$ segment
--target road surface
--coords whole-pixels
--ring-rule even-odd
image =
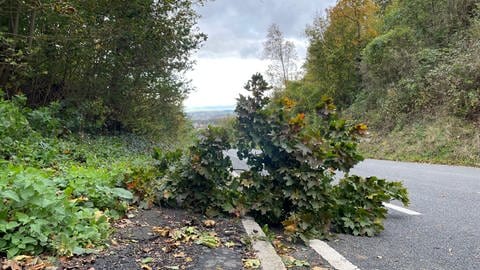
[[[348,235],[338,235],[338,238],[327,243],[361,270],[398,270],[452,270],[456,269],[469,270],[480,270],[480,169],[475,168],[373,160],[366,160],[355,167],[351,173],[363,176],[376,176],[389,179],[402,181],[409,191],[411,203],[408,208],[422,214],[420,215],[411,215],[391,210],[385,223],[385,231],[374,237],[356,237]],[[235,169],[246,169],[244,162],[238,160],[235,156],[233,151],[229,151]],[[391,203],[401,206],[397,201]]]
[[[420,270],[425,269],[432,270],[449,269],[476,270],[480,269],[480,169],[474,168],[372,160],[367,160],[357,165],[352,171],[353,174],[368,176],[374,175],[392,180],[401,180],[409,191],[411,203],[408,208],[423,214],[416,216],[409,215],[391,210],[385,224],[385,231],[378,236],[370,238],[339,235],[337,240],[328,243],[351,262],[363,270],[384,269]]]

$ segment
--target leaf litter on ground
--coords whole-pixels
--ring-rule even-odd
[[[212,219],[202,219],[201,215],[193,214],[183,210],[158,207],[152,209],[134,211],[133,218],[118,220],[114,225],[116,232],[112,235],[108,249],[97,254],[90,254],[92,260],[84,256],[77,256],[67,260],[63,265],[65,269],[87,269],[91,267],[98,269],[130,269],[134,268],[147,270],[154,269],[208,269],[200,265],[207,259],[216,259],[217,249],[228,250],[231,260],[236,259],[239,265],[238,269],[242,269],[243,260],[255,259],[255,255],[244,239],[246,235],[239,221],[235,219],[216,218]],[[85,267],[77,267],[81,265]]]

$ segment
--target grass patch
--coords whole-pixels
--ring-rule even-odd
[[[369,139],[362,142],[359,146],[360,151],[368,158],[405,161],[433,163],[455,165],[460,165],[480,167],[480,127],[470,122],[453,117],[440,117],[434,120],[422,120],[402,128],[396,129],[389,133],[378,133],[373,130]]]

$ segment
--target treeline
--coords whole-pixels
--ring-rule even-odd
[[[163,134],[175,132],[184,120],[182,102],[190,88],[181,75],[193,64],[189,57],[207,37],[196,26],[198,16],[192,7],[204,1],[177,0],[167,1],[139,0],[126,1],[114,0],[72,0],[60,1],[6,0],[0,2],[0,86],[6,99],[10,99],[17,95],[26,95],[28,105],[35,108],[55,102],[59,104],[61,117],[68,120],[69,128],[97,132],[101,130],[122,130]]]
[[[388,131],[419,117],[437,117],[441,115],[449,115],[468,121],[478,121],[480,117],[480,1],[476,0],[339,0],[335,6],[326,11],[326,16],[319,16],[306,30],[310,43],[305,67],[306,73],[302,80],[289,83],[284,93],[288,97],[295,99],[307,110],[314,111],[315,103],[324,95],[332,96],[343,113],[366,122],[378,130]]]

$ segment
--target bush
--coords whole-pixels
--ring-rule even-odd
[[[145,154],[152,144],[138,137],[89,137],[84,134],[58,137],[61,122],[57,116],[58,104],[32,110],[25,107],[26,98],[19,96],[8,100],[0,99],[0,254],[10,257],[21,254],[37,254],[45,252],[58,255],[89,252],[103,244],[109,232],[108,219],[121,217],[132,202],[145,206],[151,205],[157,192],[155,188],[158,173],[154,165],[154,159]]]
[[[31,110],[25,107],[26,99],[22,96],[18,96],[14,97],[10,100],[4,100],[0,91],[0,159],[8,160],[11,163],[16,163],[29,162],[31,166],[39,165],[41,167],[47,166],[55,157],[59,155],[55,148],[56,143],[53,137],[43,137],[42,135],[48,136],[56,134],[59,121],[55,116],[55,105],[48,107],[35,110]]]
[[[228,157],[224,156],[224,152],[230,148],[229,138],[225,129],[217,127],[209,127],[200,133],[196,143],[192,146],[181,157],[181,152],[176,152],[164,154],[157,152],[156,156],[160,161],[161,169],[167,170],[160,188],[161,196],[166,203],[184,207],[190,207],[197,211],[204,212],[214,215],[220,212],[231,212],[233,209],[232,201],[237,194],[236,190],[231,186],[232,182],[232,178],[231,174],[232,168],[231,162]]]
[[[1,97],[4,93],[0,92],[0,158],[10,159],[12,156],[20,146],[22,140],[29,136],[36,136],[35,132],[30,128],[28,120],[23,113],[22,108],[25,102],[25,98],[21,97],[16,97],[12,100],[5,100]]]
[[[0,205],[0,252],[6,252],[9,258],[19,254],[37,254],[47,251],[62,255],[68,255],[86,252],[85,248],[94,248],[106,238],[109,232],[109,226],[106,216],[96,208],[88,208],[79,206],[80,198],[71,198],[67,192],[62,192],[48,179],[52,177],[52,171],[44,171],[32,168],[8,166],[0,169],[0,191],[2,203]]]
[[[41,133],[42,135],[50,137],[51,136],[55,136],[59,135],[60,131],[61,123],[60,119],[58,117],[60,107],[59,103],[52,103],[47,107],[43,107],[33,110],[28,113],[28,121],[31,127],[36,131]]]
[[[133,202],[139,204],[141,208],[148,208],[152,207],[158,196],[158,188],[160,185],[159,170],[152,165],[141,163],[139,164],[132,164],[124,175],[124,181],[126,188],[134,194],[134,198]]]
[[[334,189],[335,197],[337,201],[335,219],[333,224],[335,229],[340,232],[356,235],[365,235],[372,236],[384,229],[383,222],[386,217],[387,209],[382,206],[383,202],[395,199],[399,200],[405,205],[409,203],[408,195],[405,188],[398,182],[390,182],[374,177],[365,178],[357,176],[348,176],[340,180],[339,184]]]
[[[94,100],[86,100],[78,104],[63,102],[62,105],[63,122],[66,128],[72,131],[77,132],[84,132],[97,133],[103,131],[106,127],[108,119],[111,113],[111,109],[104,104],[102,100],[98,99]]]
[[[366,180],[353,176],[347,177],[337,186],[333,185],[335,171],[339,170],[347,173],[362,158],[356,150],[359,137],[366,133],[367,128],[364,124],[351,125],[337,116],[336,108],[330,98],[324,97],[315,107],[315,112],[302,112],[295,108],[295,103],[287,98],[281,98],[271,101],[264,96],[269,87],[260,74],[255,74],[245,88],[252,93],[251,97],[240,96],[236,109],[238,120],[237,124],[238,156],[246,160],[251,169],[234,178],[229,175],[231,163],[223,154],[230,146],[225,135],[217,129],[208,129],[191,150],[178,162],[169,162],[171,170],[165,175],[164,199],[177,200],[184,206],[193,206],[200,210],[219,209],[226,213],[244,214],[248,213],[260,220],[272,224],[283,224],[286,233],[294,239],[300,238],[304,240],[316,236],[327,236],[332,228],[353,233],[371,235],[380,231],[384,227],[371,225],[382,221],[386,210],[380,202],[401,198],[403,203],[408,204],[407,191],[399,182],[392,183],[372,178]],[[341,226],[347,221],[353,223],[354,228],[350,231]],[[364,216],[359,209],[364,209],[373,213]],[[358,184],[357,191],[349,188],[354,184]]]
[[[61,189],[64,190],[66,196],[74,198],[83,198],[77,203],[81,206],[90,207],[94,207],[107,212],[112,216],[116,218],[120,217],[126,212],[128,205],[128,200],[134,199],[132,193],[121,187],[123,184],[123,173],[126,168],[118,168],[114,167],[107,169],[74,166],[64,172],[62,176],[54,180]]]
[[[416,42],[414,36],[413,30],[407,27],[400,27],[389,31],[384,34],[377,37],[370,42],[365,48],[362,53],[363,73],[364,80],[371,86],[371,84],[377,84],[386,85],[396,82],[401,78],[412,74],[412,65],[415,61],[414,54],[416,50]]]

